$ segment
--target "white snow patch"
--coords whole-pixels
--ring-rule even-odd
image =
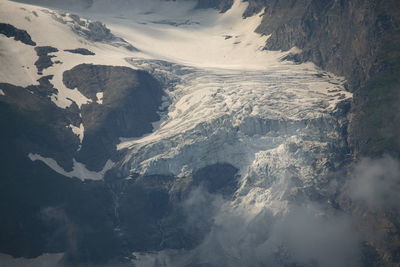
[[[1,89],[0,90],[0,96],[5,96],[5,92]]]
[[[26,86],[34,84],[38,84],[39,75],[37,75],[37,70],[34,64],[38,58],[35,51],[33,46],[26,45],[20,42],[13,39],[0,34],[0,82],[5,83],[9,83],[18,86],[26,87]],[[3,19],[2,15],[1,6],[0,7],[0,17]]]
[[[95,101],[99,104],[103,104],[103,97],[104,93],[103,92],[100,92],[96,93],[96,95],[97,101]]]
[[[86,180],[103,180],[105,173],[109,170],[114,166],[114,162],[110,160],[107,161],[103,168],[100,172],[96,172],[88,170],[85,165],[73,159],[73,170],[70,172],[65,171],[54,159],[50,158],[45,158],[38,154],[33,154],[31,153],[27,156],[33,161],[41,161],[53,170],[58,173],[64,176],[71,178],[75,177],[83,181]]]
[[[0,16],[3,22],[8,23],[20,29],[26,30],[37,44],[37,46],[52,46],[60,50],[55,55],[52,62],[59,60],[62,64],[55,64],[43,71],[43,76],[50,75],[55,75],[51,81],[56,89],[58,89],[58,93],[51,96],[52,101],[61,108],[67,108],[74,102],[80,107],[84,104],[92,102],[76,89],[67,89],[63,82],[63,72],[81,64],[91,64],[121,66],[129,66],[124,57],[131,57],[138,53],[121,48],[114,47],[104,43],[93,43],[74,33],[68,25],[59,22],[53,18],[54,11],[38,6],[7,1],[0,1]],[[25,45],[10,38],[0,35],[0,59],[2,63],[0,66],[0,82],[4,82],[25,87],[29,85],[38,84],[37,81],[40,77],[34,64],[38,58],[32,46]],[[64,51],[64,49],[73,49],[75,48],[86,48],[93,52],[97,55],[89,57],[78,54],[72,54]],[[30,22],[23,17],[32,12],[36,12],[38,16],[30,16]]]
[[[73,133],[79,137],[80,143],[82,143],[84,136],[84,126],[82,122],[79,127],[75,126],[71,124],[67,126],[67,127],[71,129]]]

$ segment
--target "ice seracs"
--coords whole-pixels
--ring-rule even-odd
[[[288,63],[273,66],[268,70],[244,70],[208,68],[192,68],[160,61],[131,61],[131,63],[147,70],[160,79],[168,79],[168,75],[175,84],[170,88],[169,95],[173,101],[166,115],[166,120],[152,134],[130,141],[121,142],[119,149],[129,148],[133,164],[133,168],[136,172],[153,174],[162,172],[178,175],[182,166],[187,165],[193,170],[218,162],[228,162],[237,167],[241,167],[251,155],[259,150],[277,147],[288,138],[292,136],[316,136],[317,140],[329,142],[339,135],[334,128],[337,123],[334,114],[338,103],[347,101],[352,96],[344,90],[341,80],[327,75],[323,76],[317,75],[319,70],[310,70],[308,65],[301,66]],[[331,131],[325,134],[319,135],[322,131]],[[342,93],[337,94],[336,89]],[[320,126],[326,127],[320,130]],[[178,79],[176,73],[180,74]]]

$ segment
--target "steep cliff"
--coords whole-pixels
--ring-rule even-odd
[[[400,70],[399,66],[400,10],[397,1],[390,0],[380,1],[340,1],[328,0],[324,1],[254,0],[249,0],[249,5],[244,16],[249,16],[264,9],[263,21],[256,31],[262,34],[271,35],[264,49],[275,50],[288,50],[293,47],[301,48],[301,53],[290,57],[297,61],[312,61],[322,68],[347,78],[349,91],[354,92],[353,111],[353,117],[349,132],[349,141],[356,157],[363,156],[378,156],[389,152],[399,157],[400,147],[397,108],[396,104],[399,100],[398,79]]]
[[[199,8],[214,8],[218,9],[222,12],[224,12],[229,9],[232,5],[233,4],[233,0],[216,0],[218,1],[212,0],[198,0],[197,3],[196,7]]]
[[[324,69],[345,77],[348,82],[347,88],[354,93],[348,131],[348,143],[355,163],[364,157],[378,158],[388,153],[396,158],[400,158],[400,120],[398,104],[400,100],[400,8],[397,1],[388,0],[364,1],[340,1],[328,0],[324,1],[258,0],[248,0],[249,5],[243,16],[249,16],[264,10],[262,23],[257,29],[258,33],[270,35],[265,48],[269,50],[288,50],[295,46],[302,51],[285,58],[297,62],[311,61]],[[379,240],[369,236],[366,241],[378,251],[381,265],[391,265],[398,261],[399,222],[397,209],[387,205],[378,210],[349,200],[345,201],[341,199],[341,208],[357,217],[363,218],[361,226],[385,237]]]
[[[262,11],[263,19],[256,32],[270,36],[264,49],[271,50],[289,50],[295,46],[301,50],[284,58],[298,63],[308,61],[312,61],[324,70],[330,71],[347,79],[347,88],[354,93],[351,106],[350,123],[347,132],[349,146],[354,164],[364,157],[379,158],[387,154],[400,159],[400,117],[399,112],[400,88],[400,7],[397,0],[373,0],[369,1],[359,0],[344,1],[332,0],[308,0],[304,1],[288,0],[246,0],[249,4],[243,16],[247,18]],[[370,245],[378,250],[378,264],[393,264],[398,261],[399,221],[398,210],[389,205],[378,210],[353,201],[340,199],[341,208],[359,218],[366,217],[361,224],[363,229],[368,229],[385,237],[380,240],[371,237],[367,238]],[[215,1],[207,7],[217,7],[225,1]],[[381,174],[384,179],[388,179],[386,174]]]

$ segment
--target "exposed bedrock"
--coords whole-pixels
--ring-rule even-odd
[[[1,138],[0,168],[2,169],[1,186],[1,203],[8,203],[0,207],[2,213],[8,215],[1,218],[0,251],[16,257],[33,258],[45,253],[67,252],[64,261],[72,263],[81,262],[97,263],[106,262],[118,256],[125,250],[115,229],[114,205],[113,195],[109,186],[102,181],[91,182],[68,178],[58,173],[39,160],[34,162],[27,156],[31,153],[53,159],[66,171],[72,171],[75,159],[93,169],[102,168],[105,161],[113,155],[119,137],[128,136],[140,136],[153,130],[151,122],[159,120],[158,110],[164,93],[157,81],[145,72],[122,67],[87,65],[80,65],[65,73],[66,85],[77,87],[91,102],[79,108],[75,103],[65,109],[60,108],[53,103],[50,97],[59,91],[51,84],[53,76],[46,76],[39,79],[39,84],[24,88],[1,82],[0,110]],[[81,149],[78,136],[71,130],[71,125],[78,126],[81,122],[85,126],[85,137]],[[142,214],[137,214],[144,225],[158,222],[152,219],[161,215],[145,214],[148,210],[141,210]],[[155,242],[145,240],[146,248],[153,249]],[[147,197],[143,198],[137,197],[144,207],[148,206]],[[138,232],[132,236],[142,235],[142,228],[138,227]],[[147,194],[144,189],[140,189],[142,196]],[[69,83],[69,78],[75,82]]]
[[[85,48],[78,48],[74,49],[65,49],[64,51],[77,54],[86,55],[95,55],[95,53]]]
[[[77,124],[80,120],[78,113],[78,108],[74,105],[64,110],[59,108],[51,102],[49,97],[56,89],[49,83],[50,77],[42,77],[39,85],[29,86],[26,88],[15,86],[10,84],[0,83],[0,85],[5,94],[0,100],[2,118],[1,123],[3,129],[4,139],[15,145],[15,149],[11,149],[18,155],[23,154],[36,153],[56,159],[66,170],[72,168],[72,158],[78,145],[79,139],[66,127],[70,124]],[[7,153],[6,150],[2,153]]]
[[[57,48],[49,46],[40,46],[34,48],[37,54],[38,58],[38,59],[35,63],[35,65],[37,69],[39,75],[42,75],[44,70],[52,66],[53,66],[54,62],[53,63],[52,58],[56,56],[52,55],[48,55],[59,51]]]
[[[146,72],[134,70],[126,67],[117,67],[85,64],[81,64],[64,73],[63,80],[66,86],[71,89],[76,88],[84,95],[88,98],[93,100],[93,102],[82,106],[82,122],[85,128],[85,137],[82,144],[82,148],[79,153],[77,158],[88,165],[89,168],[100,170],[111,156],[120,137],[138,137],[153,130],[152,123],[160,119],[158,112],[161,105],[161,100],[164,93],[159,83]],[[97,100],[101,95],[101,104]]]
[[[233,4],[233,0],[197,0],[197,4],[196,7],[199,8],[214,8],[218,9],[222,12],[224,12],[228,10],[232,5]]]
[[[376,157],[385,153],[389,153],[397,157],[400,155],[399,124],[399,119],[396,115],[398,110],[396,104],[400,97],[398,82],[400,70],[398,63],[400,49],[398,45],[400,38],[400,12],[397,1],[390,0],[382,1],[378,0],[370,1],[335,1],[331,0],[321,1],[310,0],[301,2],[282,0],[248,0],[249,4],[248,8],[244,15],[249,16],[260,11],[265,8],[262,24],[255,30],[261,34],[271,35],[264,48],[274,50],[288,50],[294,47],[300,48],[303,52],[292,57],[299,61],[312,61],[322,68],[347,78],[349,89],[354,92],[352,118],[349,130],[349,142],[355,157],[368,156]]]
[[[390,0],[363,1],[359,0],[347,1],[320,1],[248,0],[249,4],[245,17],[258,12],[265,8],[262,24],[256,29],[258,33],[271,35],[265,48],[275,50],[288,50],[293,47],[298,47],[303,51],[290,57],[298,62],[311,60],[324,69],[347,78],[349,90],[354,91],[348,131],[348,142],[352,157],[356,162],[364,157],[379,158],[387,153],[398,160],[400,156],[400,121],[398,104],[400,100],[400,45],[400,12],[398,1]],[[388,266],[398,265],[398,246],[394,245],[399,239],[399,212],[386,205],[379,212],[345,197],[340,201],[340,208],[360,219],[360,229],[373,229],[384,237],[385,241],[375,239],[367,234],[366,242],[370,256],[374,254],[376,264]]]
[[[12,37],[17,41],[19,41],[25,44],[33,46],[36,46],[36,43],[33,41],[32,40],[30,35],[24,30],[18,29],[12,25],[5,23],[0,23],[0,34],[2,34],[10,38]]]

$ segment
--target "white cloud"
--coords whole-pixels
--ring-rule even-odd
[[[380,159],[371,159],[367,158],[363,159],[355,165],[352,173],[352,177],[349,183],[349,197],[356,201],[360,201],[366,204],[371,208],[392,207],[397,207],[400,202],[400,162],[392,157],[386,156]]]

